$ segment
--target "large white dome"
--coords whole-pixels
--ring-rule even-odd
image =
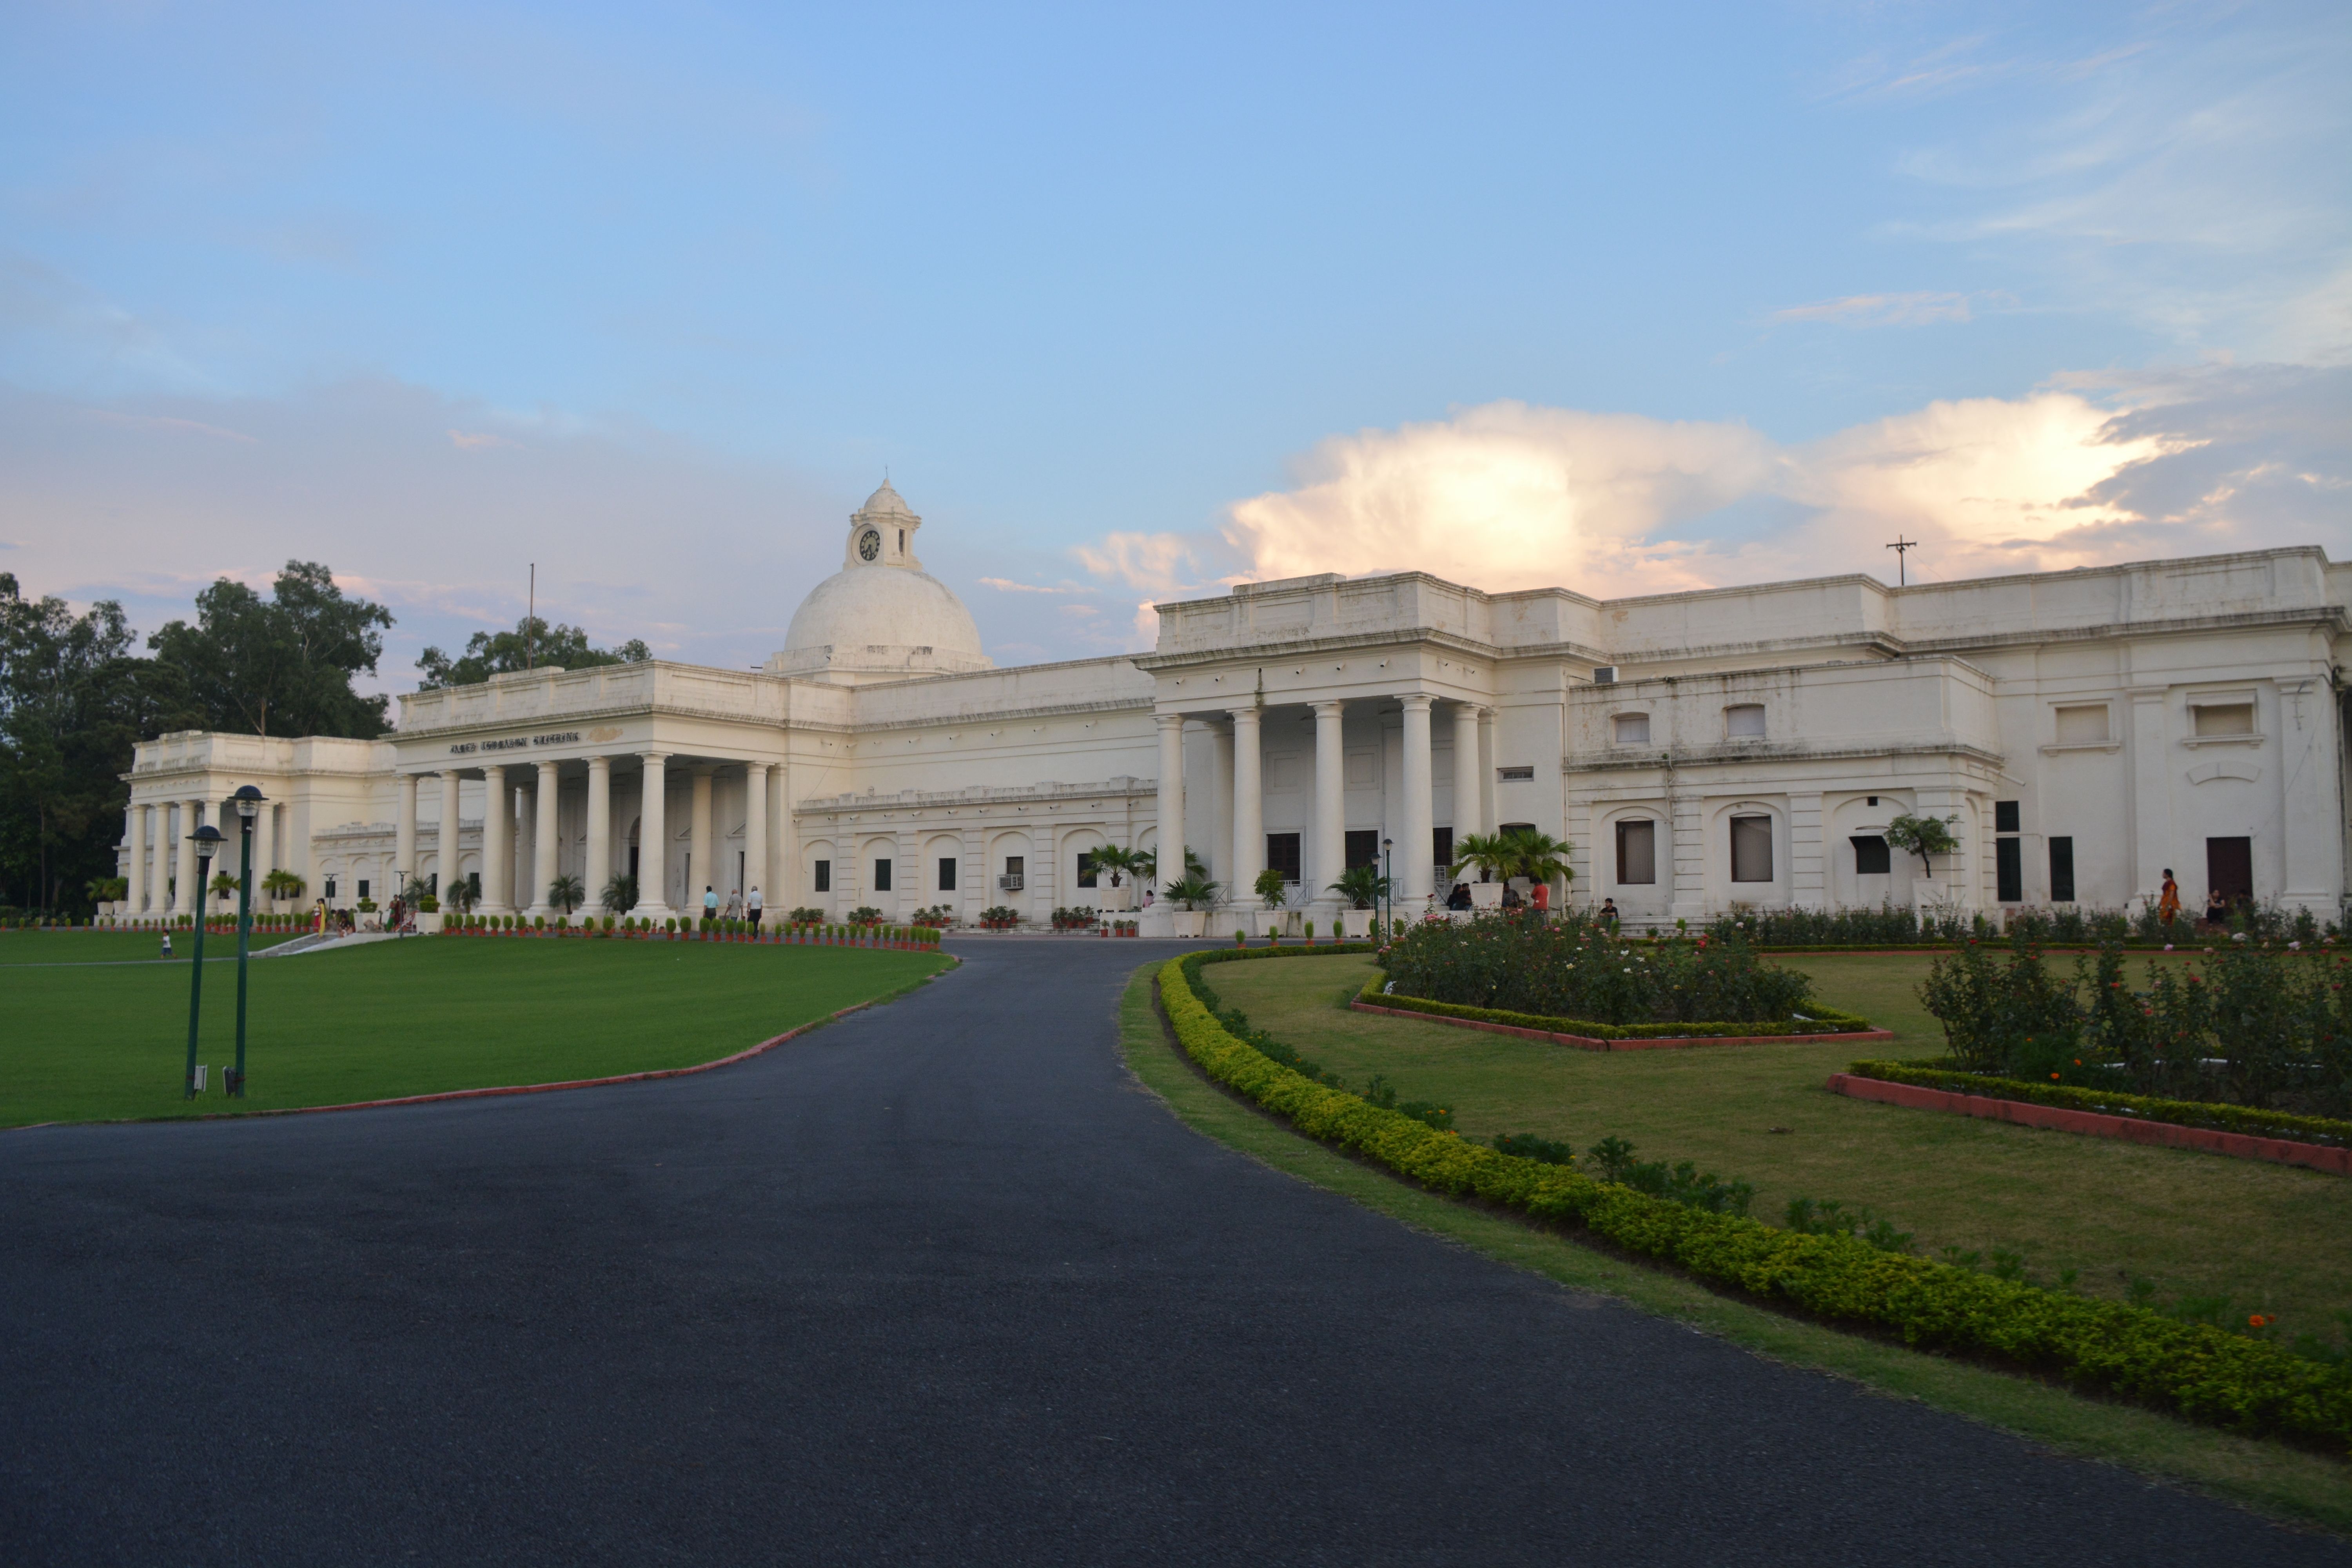
[[[766,666],[772,672],[866,680],[992,668],[971,614],[949,586],[921,570],[912,541],[922,521],[887,482],[853,515],[844,568],[812,589],[793,616],[784,649],[771,658]]]

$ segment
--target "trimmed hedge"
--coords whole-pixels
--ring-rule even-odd
[[[1315,949],[1198,952],[1163,964],[1158,973],[1163,1006],[1183,1049],[1210,1076],[1286,1119],[1306,1135],[1364,1155],[1443,1194],[1475,1197],[1547,1222],[1579,1226],[1622,1250],[1671,1263],[1702,1280],[1831,1321],[1888,1332],[1914,1348],[1991,1357],[2092,1392],[2115,1395],[2236,1432],[2284,1436],[2344,1452],[2352,1449],[2352,1376],[2256,1340],[2210,1326],[2178,1322],[2147,1309],[2061,1293],[1876,1247],[1848,1236],[1801,1234],[1656,1199],[1565,1166],[1505,1154],[1304,1078],[1232,1036],[1195,988],[1203,964],[1240,957],[1308,956]]]
[[[1874,1026],[1865,1018],[1825,1009],[1808,1015],[1806,1022],[1655,1024],[1618,1026],[1453,1004],[1379,990],[1384,979],[1375,974],[1358,998],[1368,1004],[1444,1016],[1464,1018],[1545,1032],[1606,1039],[1737,1037],[1867,1032]]]
[[[1937,1061],[1861,1060],[1850,1064],[1847,1070],[1852,1076],[2066,1109],[2251,1135],[2352,1148],[2352,1121],[2226,1104],[2149,1097],[2060,1084],[1980,1076],[1950,1068]]]

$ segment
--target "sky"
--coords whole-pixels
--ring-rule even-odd
[[[1557,585],[1603,597],[1856,572],[1894,579],[1897,537],[1917,581],[2297,543],[2352,557],[2352,17],[2343,5],[1832,5],[1075,8],[511,5],[7,5],[0,29],[0,570],[79,605],[114,597],[150,632],[223,574],[263,584],[288,558],[319,561],[396,615],[377,685],[406,689],[416,652],[519,617],[534,563],[540,613],[679,659],[745,668],[782,647],[793,607],[841,563],[848,514],[887,474],[925,521],[920,554],[969,604],[999,664],[1148,648],[1160,602],[1304,573],[1419,569],[1493,590]]]

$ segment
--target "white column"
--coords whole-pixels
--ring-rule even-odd
[[[1157,792],[1158,836],[1156,884],[1161,889],[1184,877],[1185,798],[1183,733],[1185,720],[1181,714],[1156,715],[1159,746]]]
[[[775,765],[768,795],[770,831],[768,840],[769,858],[762,888],[768,908],[782,912],[802,904],[803,890],[799,884],[800,856],[790,796],[790,770],[788,761]]]
[[[1205,857],[1212,866],[1212,878],[1220,883],[1226,900],[1247,900],[1250,896],[1247,887],[1236,887],[1233,864],[1235,752],[1233,726],[1230,722],[1210,722],[1214,798],[1213,803],[1211,840]]]
[[[722,904],[725,896],[714,860],[712,826],[712,769],[707,765],[693,766],[689,815],[689,859],[684,897],[688,914],[699,918],[704,912],[703,893],[706,886],[719,891]]]
[[[509,914],[513,912],[514,871],[512,840],[513,800],[503,764],[484,766],[484,797],[482,839],[482,897],[479,908],[483,913]]]
[[[399,886],[404,876],[412,881],[418,880],[416,857],[418,780],[415,773],[402,773],[398,779],[398,802],[395,825],[394,885]]]
[[[635,914],[658,921],[676,913],[667,904],[666,869],[667,851],[665,752],[642,753],[644,769],[639,819],[640,897]]]
[[[1417,905],[1432,894],[1433,853],[1433,768],[1431,722],[1432,697],[1409,693],[1400,699],[1402,710],[1402,818],[1396,860],[1400,883],[1400,901]]]
[[[1314,703],[1316,752],[1315,757],[1315,806],[1313,852],[1307,858],[1309,892],[1317,904],[1337,910],[1340,897],[1328,889],[1345,869],[1345,792],[1343,735],[1344,701],[1331,700]]]
[[[125,833],[128,847],[126,905],[131,913],[136,914],[143,910],[146,879],[144,837],[146,807],[134,805],[127,807]]]
[[[766,870],[768,860],[768,785],[769,765],[754,763],[746,764],[744,812],[744,900],[747,914],[751,889],[756,886],[761,893],[763,906],[773,894]]]
[[[2163,687],[2131,689],[2131,731],[2133,771],[2130,807],[2135,848],[2134,880],[2126,893],[2131,908],[2152,904],[2157,899],[2164,866],[2179,864],[2174,854],[2171,811],[2171,781],[2166,743],[2168,690]],[[2078,894],[2082,892],[2082,874],[2078,868]],[[1923,795],[1920,815],[1926,815]]]
[[[2285,879],[2278,897],[2287,906],[2310,910],[2323,918],[2334,918],[2339,906],[2343,878],[2343,845],[2338,789],[2330,763],[2338,753],[2336,710],[2325,673],[2305,680],[2280,680],[2277,728],[2283,764],[2279,773],[2282,795],[2281,832]]]
[[[1481,808],[1484,769],[1480,763],[1479,707],[1458,702],[1454,705],[1454,782],[1453,832],[1457,847],[1464,837],[1486,832]]]
[[[1234,871],[1229,894],[1234,901],[1247,908],[1257,901],[1253,884],[1263,868],[1265,847],[1263,825],[1262,760],[1260,713],[1255,706],[1231,710],[1233,723],[1233,849]]]
[[[252,907],[257,912],[265,909],[263,882],[276,868],[276,831],[278,803],[267,801],[259,807],[254,825],[254,840],[252,871]]]
[[[583,887],[589,910],[601,911],[604,889],[611,877],[610,758],[599,755],[588,759]]]
[[[551,760],[538,763],[534,791],[536,810],[533,835],[533,887],[530,914],[543,916],[559,912],[550,900],[551,889],[559,872],[559,790],[558,763]]]
[[[1496,710],[1483,704],[1477,709],[1478,765],[1478,815],[1483,831],[1494,831],[1499,827],[1498,814],[1494,802],[1497,763],[1495,744]]]
[[[173,909],[174,914],[198,914],[203,909],[202,890],[199,883],[198,863],[191,837],[199,826],[200,801],[186,800],[179,803]]]
[[[457,770],[450,769],[440,773],[440,815],[436,836],[438,885],[445,892],[455,887],[459,876],[460,803],[461,775]]]

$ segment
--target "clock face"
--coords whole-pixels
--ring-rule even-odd
[[[872,562],[877,558],[881,546],[879,532],[870,529],[860,535],[857,544],[858,554],[864,561]]]

